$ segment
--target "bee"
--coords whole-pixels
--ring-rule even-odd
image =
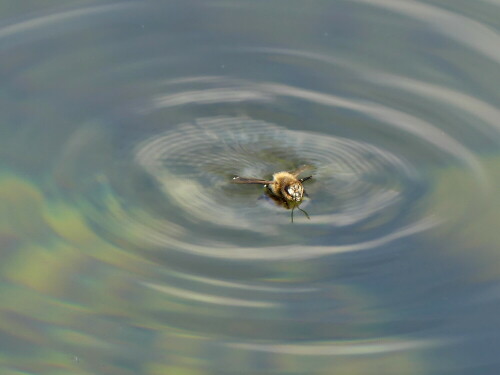
[[[308,219],[310,219],[308,214],[298,206],[302,203],[304,196],[308,196],[307,195],[304,189],[303,183],[313,177],[311,176],[300,178],[297,177],[304,171],[312,168],[312,166],[306,165],[290,172],[284,171],[278,172],[273,174],[273,180],[256,179],[256,178],[233,177],[232,183],[243,184],[257,184],[264,185],[266,189],[266,193],[276,204],[288,209],[292,209],[291,216],[291,220],[293,224],[293,211],[296,207],[305,214]]]

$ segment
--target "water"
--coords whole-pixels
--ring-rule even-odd
[[[500,337],[499,172],[500,2],[495,0],[459,1],[432,0],[268,1],[55,1],[46,2],[8,2],[0,6],[0,99],[0,229],[1,255],[0,366],[2,374],[434,374],[492,374],[500,372],[497,344]],[[268,179],[274,172],[293,169],[305,164],[312,165],[313,180],[304,182],[308,197],[302,206],[311,219],[296,211],[293,225],[290,212],[264,199],[262,186],[229,184],[234,175]]]

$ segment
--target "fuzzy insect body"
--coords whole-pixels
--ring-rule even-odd
[[[312,178],[312,175],[304,178],[297,178],[304,171],[311,168],[311,166],[304,166],[292,172],[282,171],[273,174],[273,179],[271,180],[258,179],[254,178],[234,177],[232,182],[239,184],[256,184],[265,185],[267,188],[269,197],[275,201],[278,204],[288,209],[292,209],[292,223],[293,221],[293,209],[296,207],[305,213],[308,218],[307,213],[298,207],[302,201],[305,194],[303,182]]]

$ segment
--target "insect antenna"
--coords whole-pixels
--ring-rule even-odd
[[[310,220],[310,218],[306,211],[302,209],[299,207],[297,207],[298,209],[304,213],[306,217]]]
[[[291,223],[295,223],[294,222],[293,218],[294,210],[296,207],[305,214],[305,215],[310,221],[310,217],[306,211],[297,206],[293,206],[291,212]]]

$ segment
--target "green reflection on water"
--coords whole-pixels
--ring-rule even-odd
[[[285,326],[279,320],[286,319],[286,312],[274,307],[265,313],[269,321],[246,321],[238,318],[238,307],[219,306],[188,298],[156,292],[138,280],[154,276],[154,264],[133,253],[120,248],[104,240],[92,229],[78,210],[65,202],[48,199],[36,185],[27,179],[5,171],[0,178],[0,216],[3,259],[1,273],[5,282],[0,288],[3,309],[0,315],[0,328],[9,355],[0,356],[0,365],[14,374],[17,368],[22,368],[23,373],[126,374],[216,374],[219,367],[235,372],[244,367],[253,368],[257,357],[265,368],[292,373],[330,374],[332,369],[340,373],[359,374],[375,373],[398,374],[404,369],[405,374],[422,374],[422,364],[412,351],[383,351],[395,343],[391,339],[382,337],[368,342],[361,340],[295,344],[291,342],[274,343],[268,339],[259,342],[259,335],[268,336],[274,329],[277,336]],[[381,311],[368,310],[370,297],[351,287],[338,287],[333,298],[348,301],[353,311],[337,312],[375,322]],[[189,316],[199,320],[199,332],[179,325],[170,326],[167,319],[157,319],[158,314],[172,317]],[[341,334],[339,323],[332,326],[331,336],[365,336],[354,326],[346,323]],[[250,338],[250,347],[231,341],[216,332],[228,332]],[[363,356],[365,346],[370,351],[380,348],[382,352],[373,356]],[[119,209],[109,196],[110,211]],[[123,227],[125,238],[130,228]],[[210,330],[202,326],[216,324]],[[123,358],[136,357],[128,362]],[[271,342],[270,350],[264,349]]]
[[[444,220],[444,225],[433,232],[439,242],[446,238],[446,245],[440,249],[449,256],[463,258],[465,263],[479,268],[481,272],[475,273],[473,277],[477,281],[488,281],[497,282],[500,276],[500,232],[497,227],[500,220],[500,196],[497,191],[500,184],[500,157],[490,157],[483,160],[482,165],[487,180],[481,190],[479,181],[471,176],[470,171],[457,167],[449,168],[441,172],[435,189],[428,199],[429,204]]]

